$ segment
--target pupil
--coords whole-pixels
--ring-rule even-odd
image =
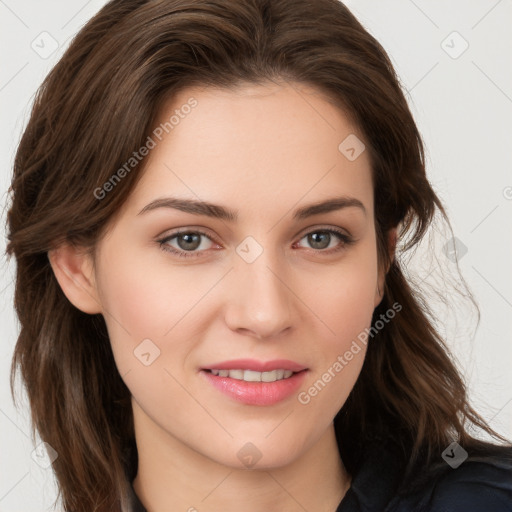
[[[194,234],[188,233],[190,234],[183,234],[178,237],[178,244],[182,250],[189,250],[196,249],[200,244],[200,235]],[[180,243],[183,239],[186,243]]]
[[[308,235],[309,240],[308,240],[312,247],[316,249],[324,249],[329,246],[329,242],[330,234],[326,232],[317,232],[319,233],[315,233]],[[322,243],[322,239],[323,237],[323,241]]]

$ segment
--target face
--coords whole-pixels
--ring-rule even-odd
[[[271,468],[292,462],[322,438],[354,385],[365,357],[365,345],[359,341],[356,352],[353,341],[370,325],[373,310],[380,300],[371,169],[367,150],[360,153],[363,136],[348,118],[315,90],[298,84],[241,87],[235,91],[192,88],[183,91],[159,113],[163,124],[179,109],[179,122],[155,136],[141,180],[98,245],[96,253],[95,285],[120,374],[132,393],[136,428],[148,430],[160,442],[183,446],[224,465],[242,467],[244,453],[262,458],[258,465]],[[219,207],[205,209],[176,201],[203,201]],[[327,207],[310,208],[327,201]]]

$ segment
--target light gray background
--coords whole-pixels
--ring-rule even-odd
[[[405,88],[409,91],[410,104],[426,144],[429,176],[434,187],[447,207],[456,237],[468,248],[460,259],[460,267],[481,308],[482,318],[475,336],[468,329],[472,321],[466,317],[448,321],[444,328],[451,346],[466,376],[472,402],[493,427],[510,438],[512,434],[512,328],[510,320],[512,311],[512,130],[512,61],[512,0],[428,0],[351,0],[346,3],[389,53]],[[49,69],[56,63],[74,34],[106,3],[102,0],[32,1],[0,0],[0,38],[2,46],[0,72],[0,101],[2,116],[0,135],[2,149],[0,153],[3,225],[5,221],[5,203],[15,148],[27,119],[34,93]],[[41,467],[32,460],[28,405],[17,411],[12,405],[8,382],[9,368],[18,328],[12,306],[14,265],[3,258],[1,279],[0,410],[0,512],[35,512],[48,510],[57,494],[51,470]],[[39,45],[39,52],[51,50],[51,38],[40,33],[47,31],[57,43],[58,49],[44,60],[30,45]],[[441,239],[436,249],[439,261],[448,268],[452,265],[441,249],[447,239]],[[422,269],[418,266],[417,274],[422,280]],[[439,317],[445,310],[440,306]]]

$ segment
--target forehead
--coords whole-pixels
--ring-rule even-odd
[[[192,87],[184,89],[163,105],[154,125],[154,148],[150,151],[144,173],[132,195],[130,205],[139,209],[159,195],[171,194],[223,204],[233,204],[257,214],[261,207],[279,207],[291,201],[295,204],[303,198],[315,200],[342,194],[359,197],[371,214],[373,195],[369,157],[364,150],[357,159],[351,161],[340,149],[340,144],[349,137],[357,136],[362,142],[363,136],[341,109],[335,106],[318,90],[304,84],[292,83],[248,85],[230,89],[220,89],[209,87]]]

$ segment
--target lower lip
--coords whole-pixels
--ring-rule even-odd
[[[298,390],[304,380],[307,370],[295,373],[291,377],[273,382],[247,382],[242,380],[225,377],[216,376],[203,369],[200,373],[204,375],[213,386],[228,396],[240,402],[250,405],[258,405],[265,406],[277,403],[287,398]]]

